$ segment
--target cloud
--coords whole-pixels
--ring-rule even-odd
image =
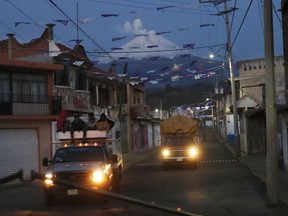
[[[130,21],[126,21],[124,25],[123,26],[123,32],[125,33],[129,33],[133,32],[133,28]]]
[[[142,23],[141,19],[135,19],[133,23],[133,27],[134,31],[137,31],[133,33],[144,33],[141,31],[145,31],[142,27]]]
[[[155,31],[150,31],[146,29],[143,28],[142,21],[142,20],[138,18],[136,19],[131,23],[130,21],[126,21],[122,28],[124,33],[141,34],[148,34],[155,33]]]

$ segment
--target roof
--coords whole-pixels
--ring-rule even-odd
[[[237,108],[253,108],[257,106],[258,104],[253,100],[246,95],[244,96],[239,100],[237,102]]]
[[[14,36],[14,34],[11,34],[12,57],[14,59],[15,59],[31,55],[35,55],[40,53],[44,51],[49,51],[49,42],[48,44],[49,38],[49,32],[48,28],[46,28],[42,35],[38,38],[34,39],[27,43],[19,43]],[[8,39],[0,41],[0,57],[3,59],[8,59]]]
[[[84,61],[82,66],[86,66],[86,68],[96,72],[105,76],[111,76],[116,78],[115,73],[114,75],[94,66],[93,62],[90,60],[86,54],[85,48],[82,45],[78,44],[72,49],[60,43],[51,43],[49,27],[47,27],[39,38],[34,39],[27,43],[20,44],[17,40],[12,33],[10,36],[11,37],[12,55],[12,59],[22,60],[31,62],[31,61],[35,62],[42,57],[38,56],[40,55],[47,56],[47,53],[51,52],[52,48],[52,55],[49,56],[59,60],[63,59],[67,59],[71,62],[72,61]],[[8,60],[9,59],[8,46],[9,38],[4,40],[0,41],[0,58]],[[45,59],[40,62],[47,62]]]
[[[10,60],[4,59],[0,59],[0,66],[2,70],[7,69],[16,68],[23,69],[23,70],[27,69],[31,70],[32,69],[44,71],[48,71],[63,70],[65,66],[58,64],[44,63],[28,61]]]

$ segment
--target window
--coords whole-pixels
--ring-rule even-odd
[[[109,106],[109,94],[108,89],[99,88],[98,92],[99,96],[99,99],[98,103],[100,107],[105,107]]]
[[[83,70],[77,70],[76,76],[75,79],[75,89],[78,90],[82,90],[86,91],[87,89],[87,72]]]
[[[0,102],[9,102],[10,100],[10,84],[9,73],[7,72],[2,73],[1,71],[0,76]]]
[[[69,72],[67,66],[65,65],[64,71],[55,71],[54,74],[54,85],[67,86],[69,86]]]
[[[17,72],[12,74],[12,86],[13,102],[37,103],[47,103],[48,99],[47,84],[47,75],[38,74],[26,73],[17,73]]]
[[[244,71],[248,70],[247,69],[247,65],[245,63],[244,65]]]
[[[58,150],[55,154],[54,159],[53,159],[55,163],[70,162],[90,161],[105,161],[105,157],[107,157],[107,156],[103,150],[103,148],[99,146],[93,147],[95,146],[90,146],[88,147],[77,147],[63,148]]]

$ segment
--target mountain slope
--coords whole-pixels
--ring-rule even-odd
[[[111,52],[110,52],[108,57],[103,57],[98,60],[100,64],[106,64],[112,61],[111,57],[119,60],[124,59],[128,59],[139,60],[153,58],[157,59],[158,58],[167,58],[171,59],[175,57],[175,56],[191,54],[191,49],[188,48],[184,49],[163,37],[164,36],[153,34],[144,34],[140,35],[136,35],[131,41],[120,47],[113,47]]]
[[[118,64],[124,65],[128,62],[128,68],[127,73],[131,82],[137,82],[141,81],[145,82],[145,87],[150,88],[158,87],[162,88],[168,84],[172,86],[181,86],[189,85],[201,82],[214,82],[229,78],[228,69],[228,65],[224,65],[223,62],[199,57],[192,55],[193,45],[191,44],[187,44],[187,48],[183,49],[160,35],[150,34],[143,35],[136,35],[131,41],[120,47],[115,47],[111,53],[109,58],[100,58],[97,66],[106,70],[110,68],[112,61],[111,55]],[[116,69],[116,73],[120,76],[123,72],[123,68],[119,66]]]

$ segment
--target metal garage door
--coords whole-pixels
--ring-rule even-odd
[[[25,181],[30,179],[30,171],[32,170],[39,171],[39,167],[38,142],[36,129],[0,129],[0,178],[17,172],[22,169],[23,171]]]

